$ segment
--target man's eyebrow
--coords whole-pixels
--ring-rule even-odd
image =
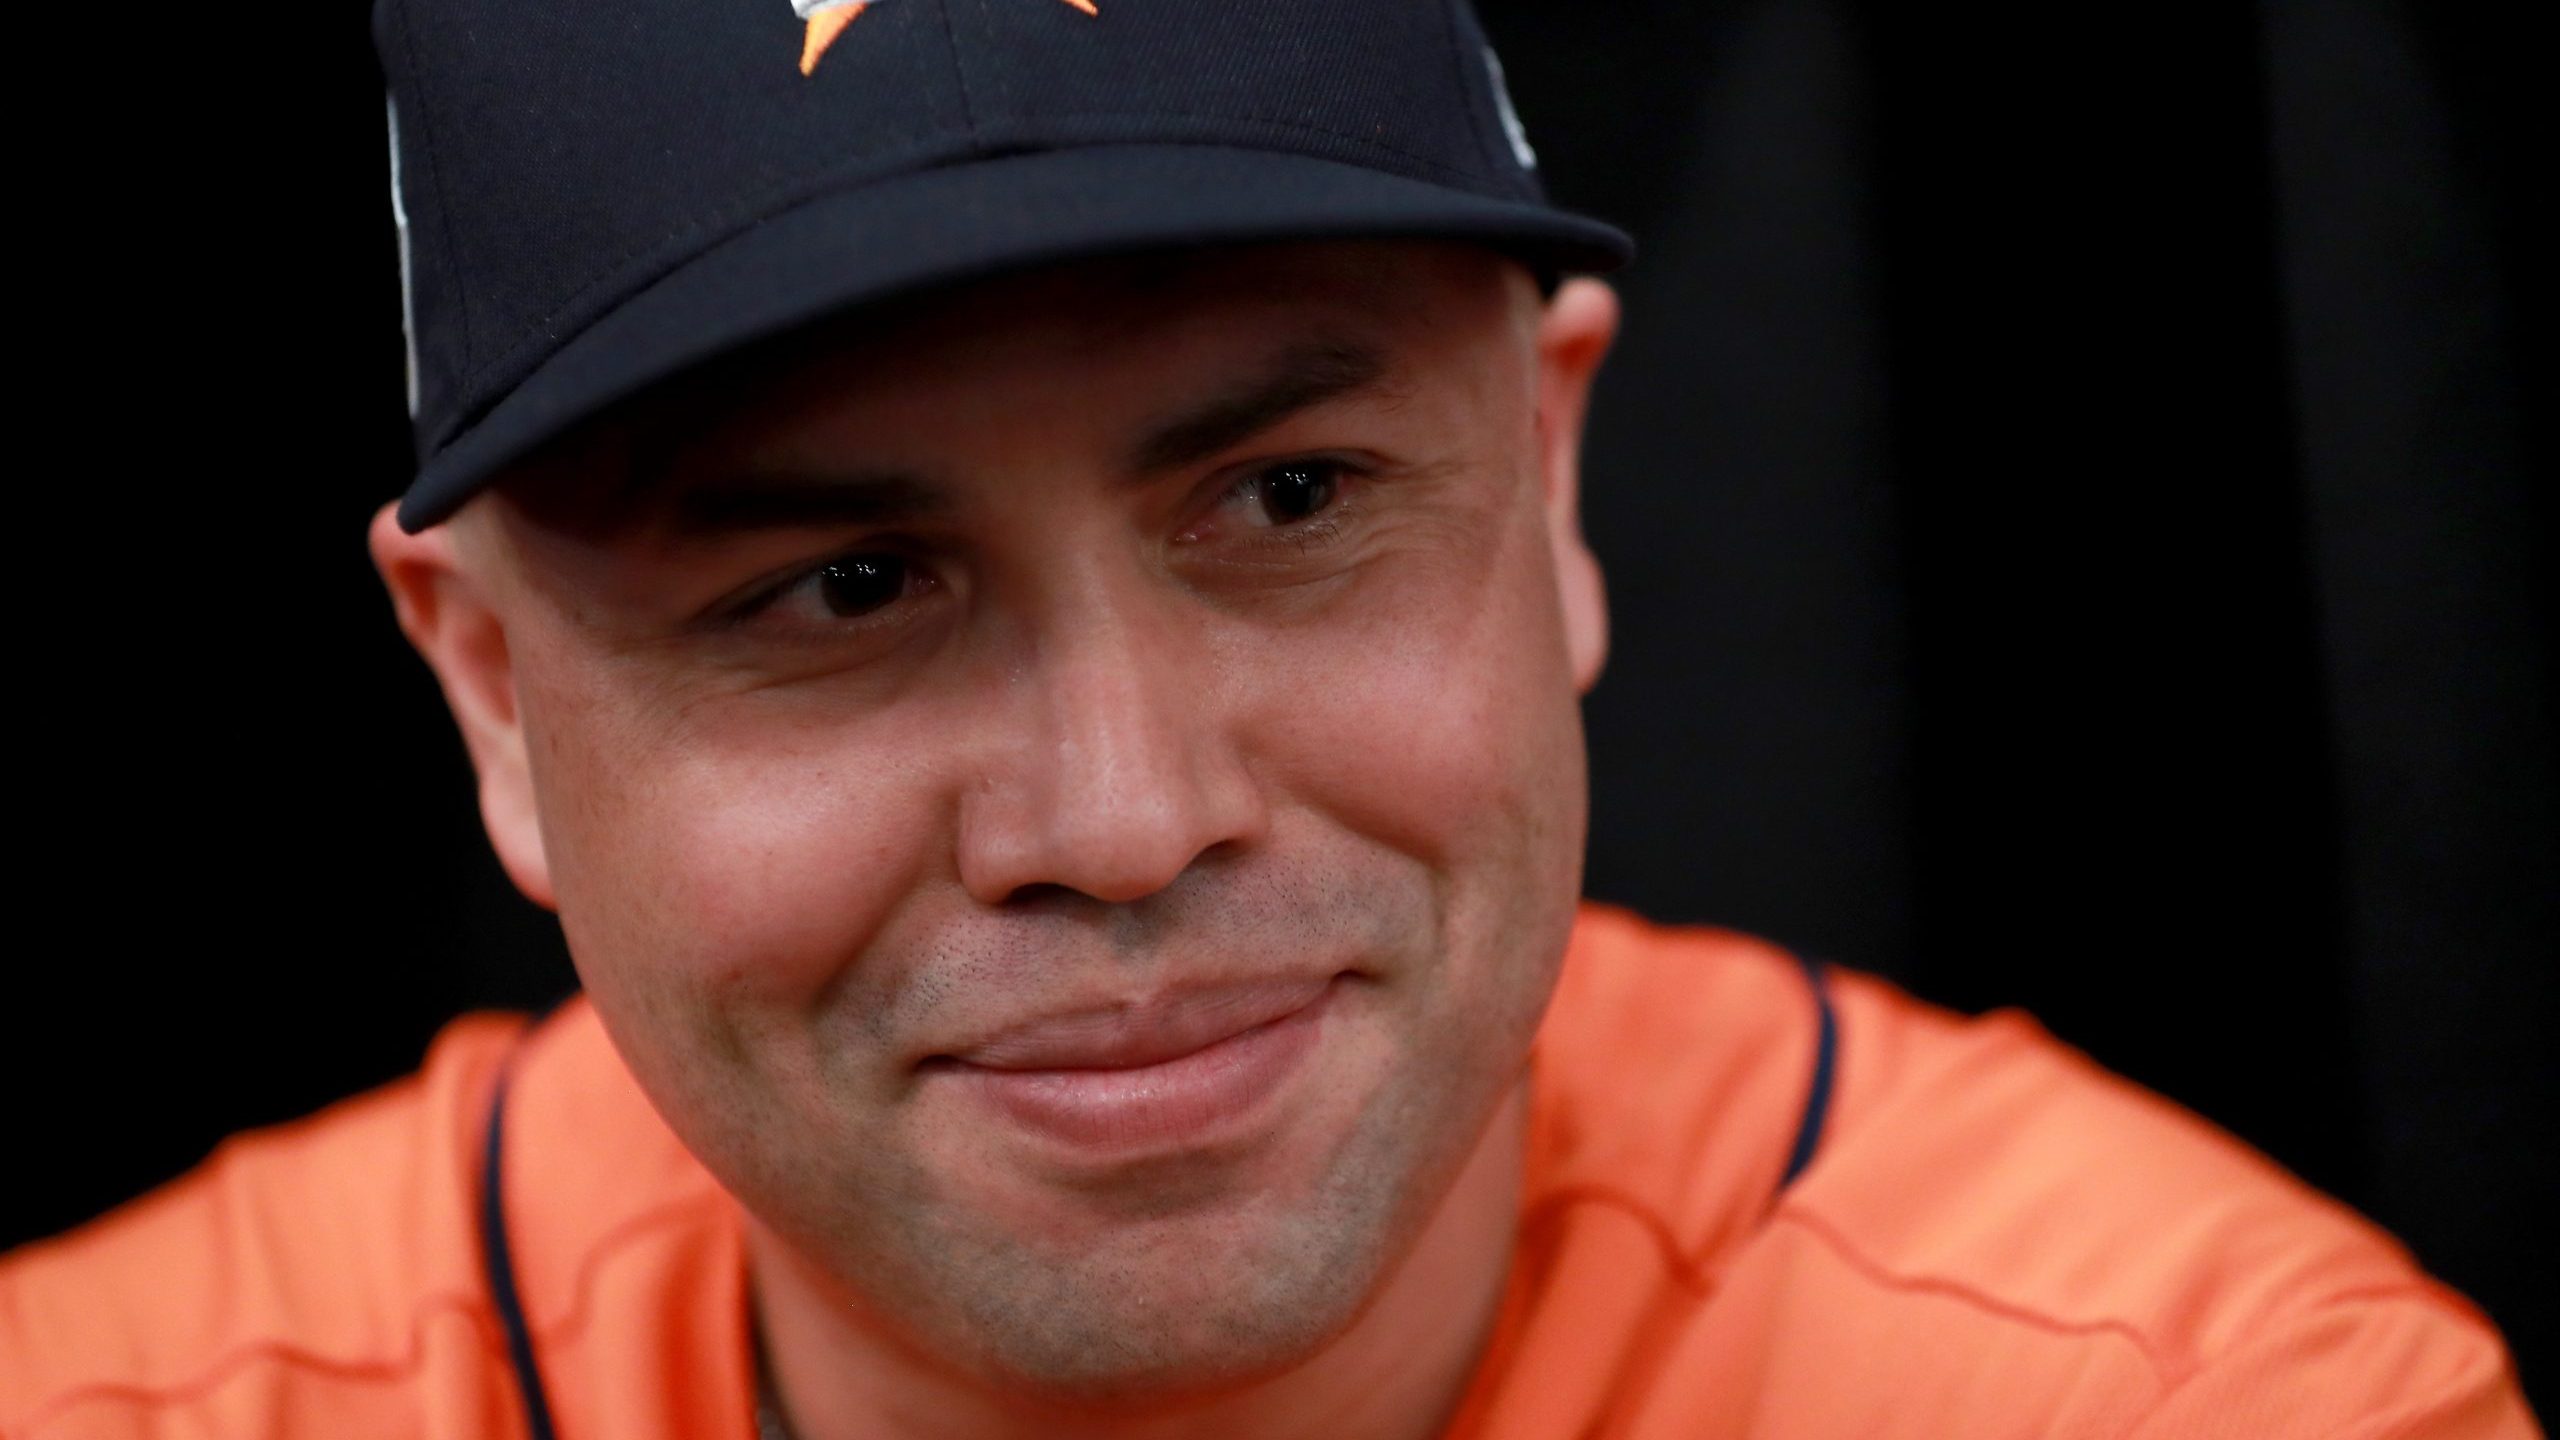
[[[913,475],[895,472],[849,472],[845,473],[757,473],[738,475],[678,490],[670,505],[673,527],[679,535],[708,536],[772,530],[899,524],[946,514],[954,507],[949,491]]]
[[[1374,346],[1346,339],[1326,338],[1297,343],[1282,351],[1257,374],[1200,405],[1157,424],[1133,447],[1129,467],[1138,474],[1153,474],[1209,459],[1303,410],[1344,395],[1376,387],[1389,372],[1385,354]]]

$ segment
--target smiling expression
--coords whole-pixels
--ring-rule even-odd
[[[468,511],[453,542],[504,643],[447,644],[438,665],[472,736],[492,832],[519,883],[558,907],[586,989],[637,1078],[703,1163],[875,1327],[971,1373],[1069,1395],[1217,1384],[1296,1363],[1348,1326],[1427,1227],[1521,1075],[1578,897],[1586,799],[1578,699],[1601,663],[1600,591],[1571,509],[1582,383],[1541,335],[1547,309],[1517,266],[1463,246],[1380,243],[1275,246],[1083,265],[982,284],[873,314],[697,380],[556,452]]]

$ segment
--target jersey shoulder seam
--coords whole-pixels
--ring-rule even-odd
[[[152,1409],[186,1403],[214,1390],[251,1365],[264,1361],[305,1369],[357,1383],[394,1384],[415,1375],[425,1356],[423,1329],[436,1312],[450,1310],[469,1320],[491,1357],[503,1358],[507,1350],[483,1292],[446,1290],[423,1297],[411,1308],[407,1352],[395,1357],[353,1357],[327,1353],[303,1342],[270,1334],[234,1342],[184,1378],[156,1384],[84,1379],[54,1393],[30,1408],[23,1423],[28,1435],[82,1405],[108,1401]],[[662,1204],[615,1227],[593,1245],[576,1266],[571,1308],[540,1331],[544,1340],[563,1344],[583,1328],[589,1314],[588,1295],[595,1271],[635,1239],[716,1200],[716,1194],[700,1193]]]
[[[2077,1318],[2057,1315],[1995,1295],[1980,1286],[1950,1277],[1905,1273],[1873,1259],[1830,1222],[1798,1205],[1783,1205],[1768,1217],[1767,1225],[1791,1224],[1807,1233],[1871,1283],[1901,1292],[1938,1295],[2007,1321],[2074,1338],[2112,1336],[2135,1348],[2164,1390],[2182,1382],[2199,1366],[2172,1363],[2142,1327],[2118,1317]],[[1527,1207],[1522,1228],[1524,1237],[1572,1208],[1592,1207],[1617,1211],[1641,1226],[1654,1241],[1670,1278],[1695,1294],[1711,1293],[1721,1268],[1714,1257],[1691,1254],[1667,1220],[1642,1200],[1607,1185],[1575,1184],[1541,1194]]]
[[[98,1401],[119,1401],[131,1405],[154,1408],[194,1400],[228,1382],[236,1373],[261,1360],[294,1366],[361,1383],[394,1383],[414,1375],[424,1357],[424,1326],[438,1311],[451,1310],[469,1321],[493,1355],[504,1353],[500,1336],[476,1293],[446,1290],[422,1298],[411,1308],[407,1352],[398,1358],[352,1358],[328,1354],[300,1342],[268,1335],[233,1343],[186,1378],[154,1385],[114,1380],[83,1380],[59,1391],[30,1410],[24,1423],[29,1435],[77,1407]]]
[[[1811,1236],[1869,1282],[1902,1293],[1939,1295],[2000,1319],[2076,1339],[2110,1335],[2132,1346],[2143,1358],[2164,1391],[2184,1382],[2199,1367],[2191,1360],[2174,1363],[2140,1325],[2116,1315],[2079,1317],[2060,1315],[2003,1297],[1977,1284],[1951,1276],[1905,1272],[1873,1258],[1829,1220],[1798,1204],[1783,1204],[1771,1215],[1769,1224],[1790,1224]]]
[[[1524,1208],[1515,1243],[1523,1242],[1560,1222],[1568,1211],[1585,1207],[1618,1212],[1642,1227],[1660,1254],[1669,1278],[1694,1294],[1705,1295],[1714,1289],[1715,1269],[1712,1257],[1693,1255],[1670,1223],[1653,1206],[1619,1188],[1604,1183],[1574,1182],[1538,1192]]]
[[[556,1344],[569,1342],[584,1329],[593,1312],[590,1304],[596,1272],[642,1236],[705,1211],[718,1211],[727,1194],[715,1185],[658,1204],[615,1225],[588,1247],[572,1272],[567,1309],[532,1327],[536,1338]]]

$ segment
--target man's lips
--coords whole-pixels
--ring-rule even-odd
[[[1187,987],[1153,996],[1041,1016],[1007,1025],[982,1038],[927,1060],[1007,1072],[1131,1069],[1177,1060],[1302,1010],[1322,996],[1334,977],[1326,976]]]
[[[931,1057],[923,1069],[949,1073],[963,1100],[1071,1150],[1114,1157],[1199,1144],[1233,1132],[1276,1094],[1314,1047],[1335,985],[1331,977],[1185,990],[1137,1003],[1049,1016],[1004,1029],[955,1053]]]

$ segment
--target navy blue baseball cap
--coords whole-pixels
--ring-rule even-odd
[[[444,520],[511,463],[598,413],[710,358],[865,303],[1042,263],[1167,246],[1298,238],[1408,236],[1482,241],[1551,272],[1615,269],[1633,249],[1618,229],[1549,206],[1494,57],[1466,0],[380,0],[374,31],[388,86],[418,470],[398,517],[413,532]]]

